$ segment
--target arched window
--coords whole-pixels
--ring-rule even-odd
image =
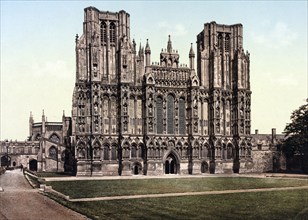
[[[167,133],[169,134],[173,134],[174,132],[174,98],[170,93],[167,97]]]
[[[60,139],[58,135],[56,134],[52,134],[49,139],[49,140],[53,142],[58,143],[60,142]]]
[[[227,159],[232,159],[233,157],[233,148],[231,144],[228,144],[227,147]]]
[[[86,147],[84,143],[80,143],[78,147],[78,158],[80,158],[85,159],[87,155],[86,151]]]
[[[113,145],[111,149],[111,160],[116,160],[117,158],[117,149],[115,145]]]
[[[201,150],[202,148],[201,156],[202,158],[206,158],[208,155],[208,147],[209,146],[206,145],[202,146]]]
[[[58,160],[57,159],[57,150],[55,146],[51,146],[49,149],[49,154],[48,154],[50,159]]]
[[[115,43],[116,41],[116,27],[114,23],[112,22],[110,25],[110,43]]]
[[[138,153],[138,157],[141,158],[143,157],[143,145],[141,144],[139,144]]]
[[[131,158],[136,158],[137,156],[137,147],[134,143],[131,148]]]
[[[218,36],[218,47],[221,51],[223,48],[223,38],[222,33],[219,33]]]
[[[226,34],[225,39],[225,52],[229,52],[230,50],[230,38],[229,34]]]
[[[179,103],[179,134],[185,134],[186,129],[184,128],[186,128],[185,117],[185,102],[183,98],[180,98]]]
[[[156,107],[157,115],[157,132],[158,134],[162,134],[163,132],[163,99],[161,97],[157,97]]]
[[[103,20],[101,23],[101,43],[102,45],[106,44],[107,40],[107,27],[105,22]]]
[[[104,145],[104,149],[103,153],[104,155],[103,156],[104,160],[109,160],[109,146],[108,145]]]

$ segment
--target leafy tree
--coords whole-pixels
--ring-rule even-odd
[[[287,160],[289,159],[300,160],[299,162],[301,166],[302,171],[308,172],[308,98],[306,101],[307,103],[301,106],[297,110],[293,111],[293,112],[290,118],[292,122],[286,126],[284,131],[285,137],[285,141],[283,142],[282,149],[286,156]]]

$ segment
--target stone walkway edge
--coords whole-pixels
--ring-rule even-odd
[[[212,178],[219,177],[239,177],[260,178],[267,178],[271,177],[278,178],[293,178],[308,179],[308,175],[298,174],[287,174],[273,173],[251,174],[243,173],[241,174],[212,174],[192,175],[188,175],[170,174],[166,175],[150,176],[143,175],[123,176],[82,176],[60,177],[40,177],[43,179],[47,182],[58,181],[66,181],[99,180],[114,180],[135,179],[162,179],[183,178],[195,178],[214,177]]]
[[[281,191],[291,190],[302,189],[308,189],[308,186],[299,186],[297,187],[289,187],[273,188],[269,188],[247,189],[234,190],[214,191],[193,192],[175,193],[153,194],[136,195],[118,196],[95,197],[93,198],[86,198],[70,199],[68,195],[64,197],[67,201],[74,202],[83,202],[98,201],[119,200],[132,199],[153,198],[169,197],[188,196],[209,195],[228,194],[239,193],[260,192]],[[52,193],[55,193],[51,191],[53,191],[57,192],[58,191],[48,189],[50,190],[47,190]]]

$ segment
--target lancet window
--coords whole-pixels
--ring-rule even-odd
[[[101,23],[101,43],[102,45],[106,44],[107,40],[107,26],[105,22],[103,20]]]
[[[174,132],[174,98],[170,93],[167,97],[167,133],[169,134],[173,134]]]
[[[180,98],[179,101],[179,134],[185,134],[185,129],[186,131],[185,126],[186,128],[185,119],[185,102],[183,98]]]
[[[112,22],[110,25],[110,43],[114,44],[116,41],[116,25]]]
[[[161,97],[157,97],[156,107],[157,119],[157,132],[158,134],[162,134],[163,132],[163,99]]]

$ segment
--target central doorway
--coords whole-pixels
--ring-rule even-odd
[[[166,158],[165,165],[165,174],[177,174],[178,172],[178,163],[175,156],[172,154],[171,154]]]

